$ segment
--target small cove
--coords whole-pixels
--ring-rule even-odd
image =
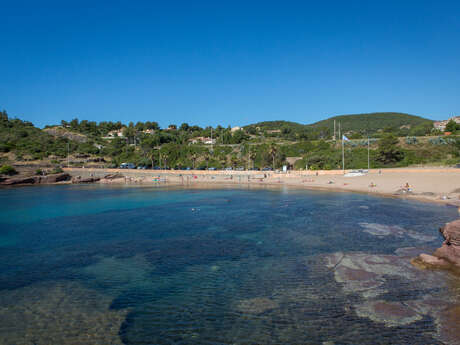
[[[411,266],[409,260],[419,252],[433,250],[443,242],[436,228],[458,217],[457,209],[439,205],[358,194],[286,189],[249,189],[245,188],[195,189],[145,187],[66,186],[37,187],[0,190],[0,319],[5,320],[0,327],[0,344],[75,344],[86,339],[86,344],[414,344],[456,344],[455,340],[439,326],[448,321],[450,308],[460,304],[460,284],[458,279],[444,272],[421,271]]]

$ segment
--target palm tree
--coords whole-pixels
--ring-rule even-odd
[[[195,162],[197,158],[197,155],[195,154],[194,153],[191,157],[193,164],[193,168],[195,171]]]
[[[150,153],[150,157],[152,165],[152,170],[154,167],[154,159],[156,154],[156,150],[152,150]]]
[[[206,169],[208,169],[209,162],[210,158],[210,156],[207,152],[204,157],[204,158],[206,162]]]
[[[275,170],[275,159],[277,152],[277,147],[275,143],[271,143],[269,149],[269,153],[272,157],[273,163],[273,170]]]
[[[130,127],[126,127],[123,131],[123,135],[127,138],[127,141],[128,145],[131,141],[132,138],[134,142],[134,145],[136,145],[136,141],[137,131],[135,127],[131,126],[128,126]]]
[[[232,156],[231,159],[231,163],[233,168],[235,168],[238,163],[239,160],[238,159],[236,156]]]
[[[254,152],[250,152],[249,155],[249,159],[251,160],[252,164],[252,168],[254,168],[254,161],[256,157],[256,153]]]
[[[167,167],[168,159],[168,155],[164,153],[163,155],[163,159],[164,167],[162,168],[166,169]]]
[[[227,162],[227,161],[226,157],[224,157],[220,159],[221,166],[224,168],[225,168],[225,166]]]

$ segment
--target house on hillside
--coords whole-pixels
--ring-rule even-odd
[[[208,137],[197,137],[189,139],[189,143],[194,144],[199,144],[199,143],[207,145],[215,144],[216,143],[216,139],[212,139]]]
[[[453,120],[455,123],[460,124],[460,116],[455,116],[448,119],[449,120],[435,121],[433,124],[434,128],[439,130],[444,132],[447,125],[450,120]]]
[[[124,128],[117,130],[109,131],[106,137],[103,138],[107,139],[112,139],[118,137],[123,138],[123,132]]]
[[[155,130],[151,129],[147,129],[141,132],[144,132],[142,133],[153,135],[155,132]]]
[[[434,128],[441,131],[444,131],[448,122],[448,120],[444,120],[440,121],[435,121],[433,124]]]

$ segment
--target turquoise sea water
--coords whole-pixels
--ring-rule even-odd
[[[142,187],[70,186],[49,186],[45,187],[0,189],[0,344],[324,344],[431,344],[456,343],[451,338],[445,337],[437,325],[442,318],[442,310],[426,310],[422,308],[430,298],[440,298],[446,306],[460,302],[457,278],[442,272],[423,272],[411,267],[402,252],[431,251],[443,242],[437,231],[439,226],[458,217],[457,208],[347,193],[334,193],[278,189],[189,189]],[[382,302],[402,307],[384,318],[377,308],[368,308]],[[370,257],[375,263],[392,262],[381,266],[364,264]],[[379,281],[378,285],[369,286],[370,281]],[[342,262],[332,262],[340,255]]]

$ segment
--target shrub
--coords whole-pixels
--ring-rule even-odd
[[[59,167],[55,167],[51,172],[51,174],[53,174],[62,173],[63,171],[63,169]]]
[[[8,165],[2,165],[4,166],[0,167],[0,174],[9,175],[13,175],[17,174],[17,172],[12,166]]]

